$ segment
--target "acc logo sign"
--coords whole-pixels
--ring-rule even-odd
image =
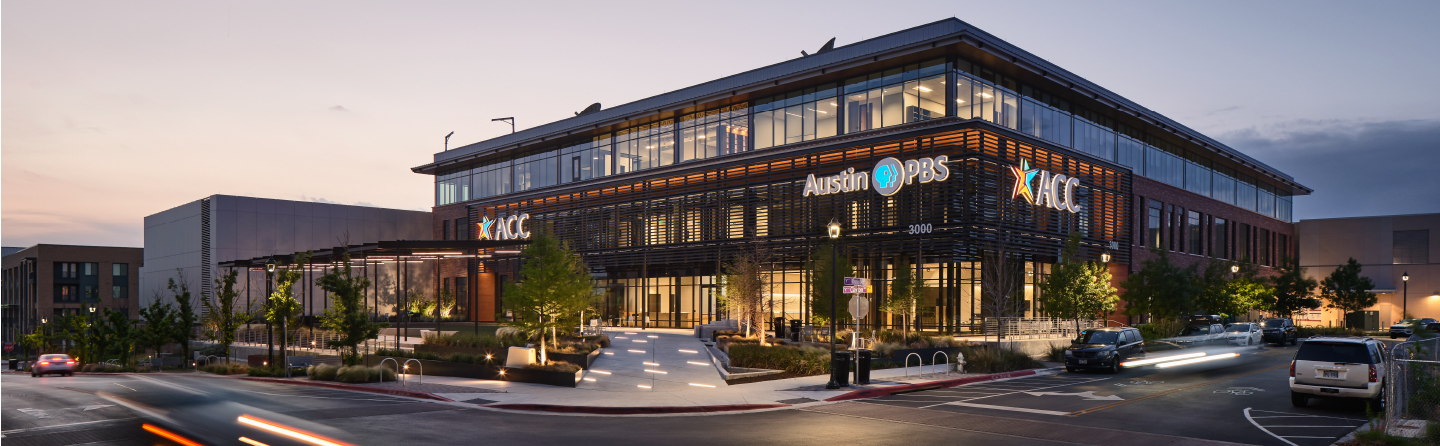
[[[903,161],[890,157],[884,158],[876,164],[871,172],[857,172],[852,168],[844,170],[835,175],[817,178],[814,174],[808,175],[802,196],[823,195],[873,188],[883,196],[891,196],[897,193],[903,186],[914,182],[927,183],[934,181],[945,181],[950,175],[950,171],[946,165],[949,156],[929,157]]]
[[[525,223],[531,216],[527,213],[520,213],[504,217],[500,217],[494,220],[489,219],[488,216],[482,216],[482,220],[478,225],[478,240],[517,240],[530,238],[531,234],[525,227]]]
[[[1030,203],[1034,205],[1042,205],[1050,208],[1068,211],[1074,213],[1079,212],[1080,208],[1075,202],[1076,191],[1080,183],[1079,179],[1060,174],[1053,174],[1047,171],[1031,168],[1027,160],[1022,158],[1020,167],[1011,166],[1010,170],[1015,180],[1012,193],[1012,199],[1022,196]],[[1038,184],[1035,183],[1038,176]]]

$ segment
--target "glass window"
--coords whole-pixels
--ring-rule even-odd
[[[1140,175],[1144,175],[1144,171],[1143,156],[1144,152],[1142,143],[1137,140],[1126,136],[1122,135],[1118,137],[1116,162],[1131,168],[1134,173]]]
[[[112,263],[112,276],[119,277],[128,276],[128,264],[124,263]]]
[[[1227,223],[1225,219],[1218,218],[1214,218],[1210,236],[1210,253],[1212,257],[1221,258],[1227,258],[1227,246],[1228,236]]]
[[[1146,240],[1150,248],[1159,248],[1162,246],[1161,231],[1161,217],[1163,210],[1163,206],[1161,203],[1152,201],[1149,205],[1148,219]]]
[[[81,264],[83,268],[83,276],[95,276],[99,274],[98,271],[99,270],[98,263],[87,262]]]
[[[1190,254],[1201,255],[1203,254],[1204,239],[1202,237],[1201,215],[1197,212],[1193,211],[1187,211],[1187,235]]]
[[[1254,184],[1254,180],[1242,175],[1236,182],[1236,196],[1235,205],[1243,209],[1252,211],[1256,211],[1257,199],[1257,192]]]

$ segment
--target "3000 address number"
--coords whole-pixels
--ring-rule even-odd
[[[933,224],[916,224],[908,226],[908,234],[925,234],[933,232]]]

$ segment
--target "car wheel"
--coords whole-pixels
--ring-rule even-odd
[[[1076,368],[1067,366],[1065,369],[1067,372],[1074,373],[1076,370]]]
[[[1392,333],[1390,336],[1391,339],[1396,339],[1397,337],[1396,335]]]
[[[1119,364],[1120,362],[1118,357],[1113,359],[1111,364],[1107,370],[1108,373],[1113,374],[1117,374],[1119,370]]]
[[[1303,394],[1296,392],[1292,391],[1291,397],[1292,405],[1295,407],[1303,407],[1307,406],[1309,401],[1309,397]]]

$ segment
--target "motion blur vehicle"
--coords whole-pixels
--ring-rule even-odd
[[[72,376],[77,362],[67,355],[63,354],[45,354],[40,356],[36,362],[31,368],[31,377],[38,377],[47,374],[59,374],[63,376]]]
[[[1225,343],[1226,335],[1224,327],[1220,322],[1219,316],[1209,316],[1197,315],[1174,337],[1166,340],[1182,346],[1193,346]]]
[[[1289,318],[1273,318],[1265,320],[1262,324],[1263,336],[1263,340],[1268,343],[1273,343],[1279,346],[1283,346],[1287,342],[1293,345],[1297,343],[1298,337],[1297,328]]]
[[[1390,338],[1393,339],[1400,337],[1410,337],[1413,333],[1413,327],[1418,324],[1432,330],[1434,326],[1440,322],[1433,318],[1422,318],[1420,319],[1406,319],[1392,325],[1389,329]]]
[[[1103,369],[1111,373],[1118,373],[1121,363],[1136,356],[1144,355],[1143,338],[1139,330],[1132,328],[1109,327],[1083,330],[1078,338],[1072,341],[1072,345],[1065,353],[1066,370],[1072,372],[1084,368],[1092,368]]]
[[[1367,337],[1317,337],[1306,338],[1300,345],[1291,364],[1289,383],[1292,394],[1292,404],[1297,407],[1305,407],[1311,398],[1352,398],[1370,400],[1371,410],[1379,411],[1383,406],[1385,377],[1385,349],[1378,341]]]
[[[1234,323],[1226,328],[1227,345],[1238,345],[1247,346],[1262,344],[1262,332],[1258,325],[1253,323]]]

